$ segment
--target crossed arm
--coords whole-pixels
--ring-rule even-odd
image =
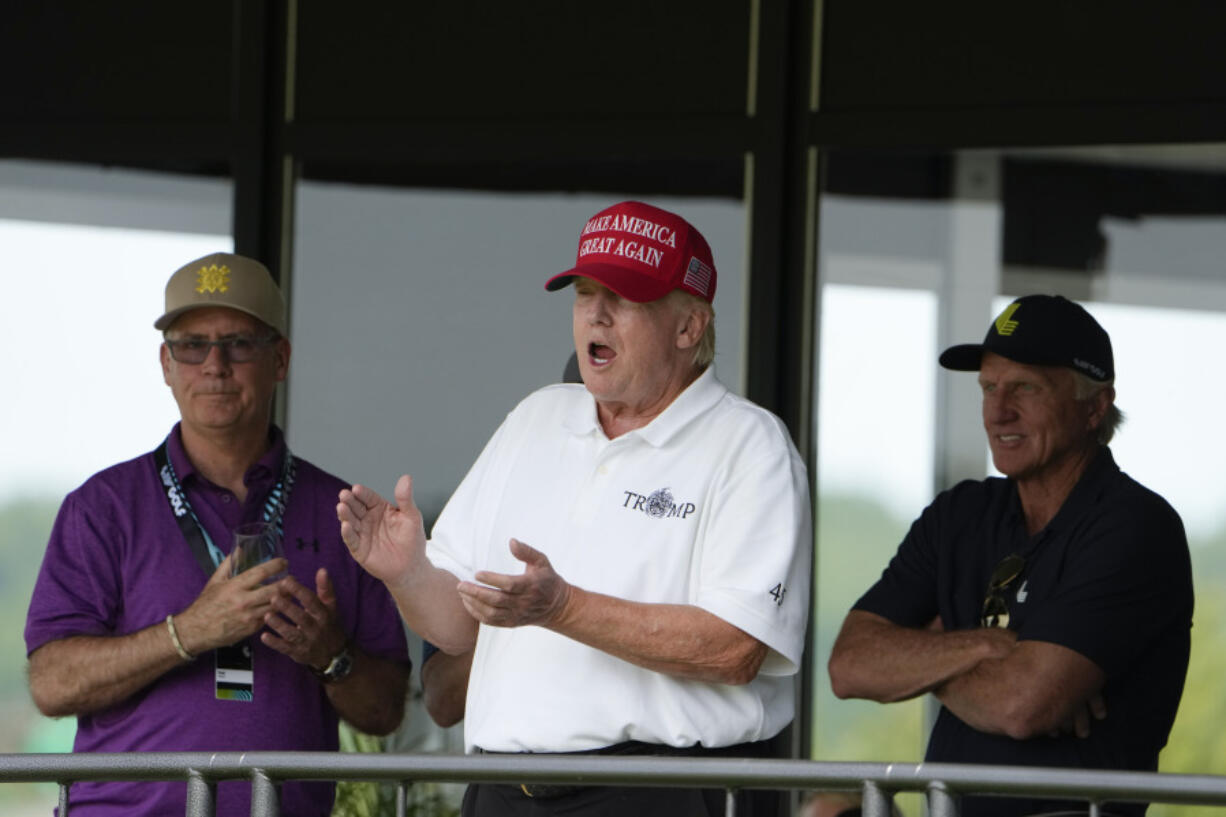
[[[1004,629],[987,628],[947,632],[903,627],[877,615],[863,611],[850,612],[832,650],[829,666],[832,688],[839,698],[865,698],[882,702],[901,701],[930,691],[956,716],[977,730],[1022,739],[1064,731],[1087,735],[1090,719],[1106,717],[1100,694],[1105,678],[1101,668],[1079,653],[1059,645],[1040,641],[1016,641],[1016,634]]]

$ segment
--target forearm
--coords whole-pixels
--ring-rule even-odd
[[[950,679],[933,690],[936,697],[958,718],[979,731],[1022,739],[1069,730],[1075,716],[1102,687],[1105,678],[1097,666],[1080,654],[1058,645],[1044,642],[1025,641],[1004,658],[985,660],[967,672]]]
[[[464,718],[466,707],[466,695],[473,656],[473,650],[455,657],[439,651],[435,653],[424,662],[421,669],[421,679],[424,705],[429,715],[439,726],[450,727]]]
[[[346,678],[324,686],[330,702],[342,718],[364,734],[385,735],[395,730],[403,720],[409,673],[407,665],[372,656],[356,647],[349,647],[354,664],[353,669]]]
[[[968,671],[986,659],[1005,654],[1012,648],[1014,636],[1007,631],[985,629],[945,632],[899,626],[882,617],[862,611],[852,611],[848,616],[832,651],[828,667],[833,691],[840,698],[863,698],[885,703],[910,699],[934,689],[943,683]]]
[[[1010,717],[1002,690],[1002,660],[995,659],[982,662],[961,675],[949,679],[932,690],[935,697],[956,716],[965,723],[978,731],[992,734],[1009,735]]]
[[[706,611],[691,605],[638,603],[587,591],[571,586],[568,599],[557,617],[548,627],[556,632],[647,669],[679,677],[711,683],[744,684],[756,677],[768,648],[750,635]]]
[[[122,702],[184,662],[175,649],[165,623],[160,622],[143,630],[125,636],[75,636],[47,643],[31,654],[29,661],[29,678],[32,697],[39,710],[50,717],[88,714]]]
[[[450,655],[457,655],[472,649],[476,642],[477,623],[464,607],[456,590],[458,580],[450,572],[434,566],[422,556],[421,563],[395,580],[385,582],[403,619],[409,628]]]

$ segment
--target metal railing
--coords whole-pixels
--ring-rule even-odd
[[[113,780],[186,781],[188,817],[215,817],[216,785],[221,780],[248,779],[252,787],[251,817],[279,817],[279,783],[289,780],[364,780],[397,784],[397,816],[403,817],[406,787],[415,781],[621,785],[689,785],[727,790],[727,817],[735,817],[734,792],[740,789],[859,790],[863,795],[862,813],[868,817],[888,817],[895,792],[925,792],[932,817],[957,817],[958,795],[966,793],[1050,797],[1086,801],[1090,815],[1097,817],[1100,802],[1137,801],[1226,806],[1226,776],[928,763],[876,763],[714,758],[512,755],[358,754],[320,752],[135,752],[106,754],[0,754],[0,783],[51,782],[60,784],[60,817],[69,817],[68,788],[72,782]]]

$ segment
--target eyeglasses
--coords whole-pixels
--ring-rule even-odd
[[[1007,628],[1010,620],[1009,610],[1004,594],[1009,587],[1021,574],[1025,566],[1025,560],[1017,554],[1009,554],[998,564],[991,575],[983,604],[981,622],[982,627]]]
[[[213,347],[217,347],[228,361],[234,363],[247,363],[255,359],[262,348],[272,345],[277,339],[276,335],[258,338],[246,336],[235,336],[212,341],[201,338],[169,339],[164,340],[174,360],[181,363],[196,365],[204,363]]]

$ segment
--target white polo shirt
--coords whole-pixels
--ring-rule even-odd
[[[648,425],[609,441],[598,423],[594,398],[580,385],[553,385],[531,394],[512,411],[490,441],[437,520],[427,552],[434,564],[470,581],[477,569],[518,575],[524,566],[509,553],[512,536],[543,552],[563,579],[585,589],[638,602],[688,604],[698,606],[756,637],[771,649],[756,680],[742,686],[697,682],[644,669],[540,627],[480,628],[467,697],[465,743],[493,751],[580,751],[632,740],[679,746],[718,747],[771,738],[794,718],[793,681],[801,657],[808,606],[811,550],[811,517],[805,468],[782,423],[773,414],[728,391],[709,369]]]

